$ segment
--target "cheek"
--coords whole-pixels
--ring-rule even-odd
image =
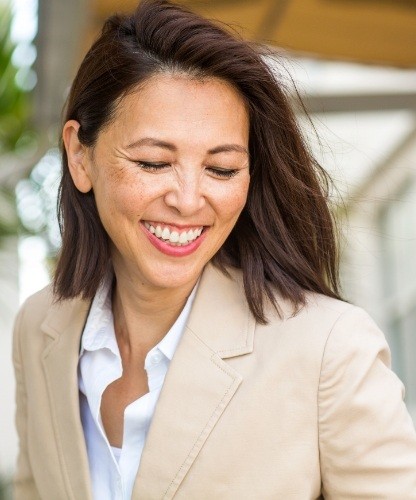
[[[220,204],[218,205],[224,217],[225,218],[235,220],[236,219],[246,204],[249,184],[249,179],[239,183],[238,186],[233,186],[233,189],[224,189],[224,190]]]
[[[98,210],[101,218],[106,225],[113,224],[120,224],[120,216],[133,215],[137,209],[135,200],[140,199],[140,194],[136,195],[131,187],[121,186],[114,186],[116,187],[107,186],[107,188],[100,193],[100,196],[96,196]]]
[[[144,210],[145,202],[143,189],[135,184],[122,182],[116,183],[108,182],[103,185],[103,189],[96,195],[97,207],[101,221],[107,233],[115,246],[119,248],[128,245],[128,241],[135,236],[140,213]]]
[[[111,175],[102,181],[99,196],[97,196],[97,206],[99,197],[100,201],[99,212],[116,217],[122,215],[134,217],[138,217],[147,206],[160,195],[160,190],[156,184],[150,184],[145,182],[136,175]]]

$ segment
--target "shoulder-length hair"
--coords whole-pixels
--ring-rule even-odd
[[[305,291],[312,291],[338,298],[338,265],[335,227],[328,205],[328,177],[312,156],[303,139],[282,84],[276,78],[258,48],[230,33],[226,29],[166,0],[143,0],[132,15],[114,15],[107,20],[99,37],[86,55],[74,80],[66,106],[65,121],[73,119],[80,123],[78,137],[82,144],[92,147],[104,126],[111,122],[118,103],[127,93],[155,74],[177,72],[200,78],[214,77],[227,81],[237,89],[247,103],[250,123],[249,146],[251,177],[247,203],[229,237],[213,259],[213,263],[225,272],[229,265],[242,270],[246,297],[252,313],[259,322],[266,323],[265,302],[270,301],[279,310],[275,291],[298,307],[305,303]],[[76,189],[69,172],[66,151],[62,146],[63,169],[58,205],[62,244],[54,280],[54,293],[59,300],[81,296],[85,298],[93,297],[110,264],[109,240],[100,220],[92,191],[85,194]]]

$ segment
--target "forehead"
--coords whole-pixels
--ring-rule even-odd
[[[243,98],[235,88],[226,81],[216,78],[198,79],[182,75],[159,74],[152,77],[123,97],[117,105],[110,129],[119,135],[136,135],[142,133],[161,136],[167,134],[173,138],[177,134],[203,138],[209,136],[213,141],[225,134],[230,139],[246,142],[248,138],[248,113],[246,104]]]
[[[199,99],[203,103],[206,98],[231,104],[238,104],[245,107],[245,102],[243,97],[233,85],[225,80],[214,77],[195,77],[190,75],[179,73],[160,73],[152,76],[134,88],[121,99],[117,106],[118,111],[131,104],[135,100],[145,101],[149,99],[156,99],[162,101],[169,101],[173,104],[185,106],[194,99]]]

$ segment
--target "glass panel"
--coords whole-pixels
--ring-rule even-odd
[[[405,373],[404,381],[406,388],[406,400],[410,406],[416,406],[416,365],[415,361],[416,347],[416,306],[403,318],[402,324],[403,346],[404,369]]]
[[[402,332],[403,326],[400,321],[397,317],[389,322],[389,345],[391,350],[392,358],[392,368],[399,377],[405,384],[407,386],[405,363],[404,355],[405,351],[404,341]]]
[[[401,193],[396,199],[390,201],[387,209],[383,212],[381,222],[381,235],[384,254],[383,272],[385,287],[385,297],[392,297],[403,294],[415,288],[416,266],[416,187],[414,182]]]
[[[380,215],[380,235],[383,255],[381,272],[383,278],[385,303],[388,307],[390,314],[388,318],[390,347],[392,351],[392,360],[393,368],[406,385],[406,398],[409,405],[416,405],[416,364],[414,360],[416,353],[416,195],[416,184],[413,180],[401,191],[395,199],[390,199],[387,206]]]

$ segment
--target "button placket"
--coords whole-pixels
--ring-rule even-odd
[[[150,357],[150,364],[154,366],[158,364],[159,364],[162,359],[162,353],[159,351],[155,351],[157,352],[152,353]]]

